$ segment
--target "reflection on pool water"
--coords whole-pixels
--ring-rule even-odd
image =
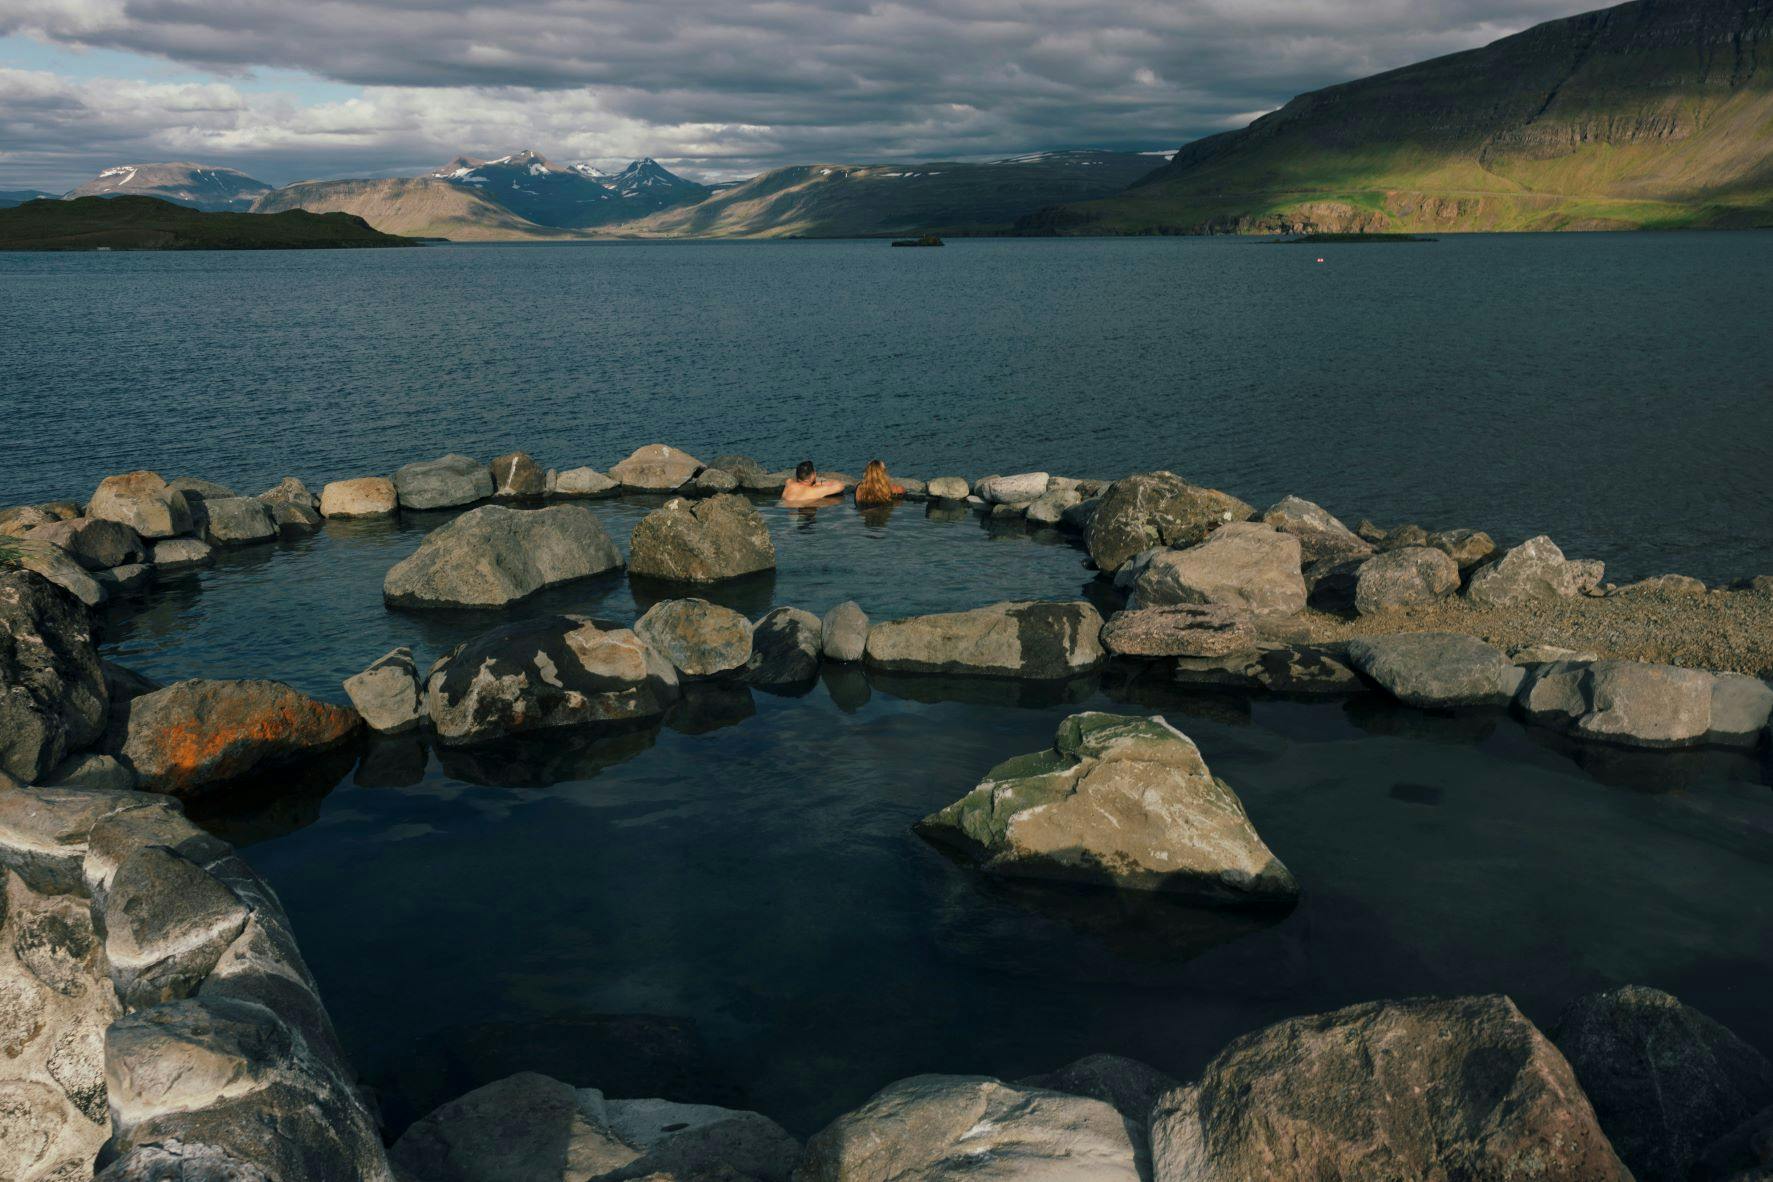
[[[1645,754],[1575,746],[1497,713],[1434,715],[1394,708],[1371,696],[1328,705],[1195,692],[1119,668],[1063,689],[873,675],[834,665],[801,697],[699,684],[662,727],[610,736],[573,735],[443,753],[414,738],[381,739],[304,775],[267,777],[262,799],[203,810],[279,890],[354,1062],[380,1093],[391,1130],[466,1087],[527,1066],[619,1094],[755,1106],[803,1135],[892,1079],[925,1070],[1027,1075],[1097,1050],[1130,1054],[1186,1076],[1236,1034],[1282,1017],[1381,996],[1501,990],[1542,1023],[1579,992],[1634,981],[1673,991],[1763,1048],[1773,1048],[1764,984],[1773,968],[1773,781],[1762,755],[1727,752]],[[1161,713],[1193,738],[1303,885],[1303,901],[1287,915],[1241,916],[1148,897],[991,882],[919,841],[910,824],[962,794],[996,761],[1049,744],[1059,719],[1081,708]],[[425,661],[501,616],[387,613],[378,598],[381,575],[434,523],[332,525],[310,542],[239,555],[107,623],[107,656],[157,676],[275,676],[338,701],[340,680],[396,644],[412,643]],[[781,570],[734,593],[749,614],[786,603],[819,611],[852,596],[877,617],[973,606],[1008,597],[1077,597],[1090,578],[1073,546],[905,506],[877,525],[844,508],[801,519],[771,507]],[[573,610],[626,620],[644,606],[621,577],[555,591],[518,611]],[[596,508],[622,542],[645,502],[602,502]]]

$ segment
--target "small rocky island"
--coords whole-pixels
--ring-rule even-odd
[[[1366,999],[1329,1012],[1284,1018],[1232,1040],[1189,1079],[1103,1053],[1022,1078],[932,1073],[894,1081],[802,1142],[768,1116],[686,1095],[623,1097],[527,1070],[482,1084],[402,1129],[386,1130],[346,1058],[282,904],[246,860],[184,809],[384,732],[409,732],[450,751],[666,717],[699,685],[809,686],[826,665],[848,665],[889,691],[896,677],[1025,688],[1092,684],[1109,676],[1303,697],[1371,695],[1408,710],[1508,711],[1573,743],[1642,749],[1765,746],[1773,713],[1773,580],[1716,589],[1676,574],[1614,587],[1597,560],[1569,558],[1545,536],[1504,548],[1479,529],[1347,526],[1314,503],[1290,496],[1264,510],[1166,471],[1099,480],[1035,473],[904,481],[909,495],[938,509],[1066,535],[1095,569],[1100,598],[1016,601],[874,622],[852,601],[820,615],[781,605],[755,619],[702,598],[704,589],[774,570],[779,558],[756,502],[788,479],[743,456],[700,459],[654,444],[607,469],[547,469],[520,451],[485,462],[457,454],[328,482],[317,496],[293,476],[254,496],[196,477],[113,475],[83,497],[0,510],[0,1163],[19,1182],[207,1180],[857,1182],[964,1177],[1194,1182],[1461,1177],[1481,1181],[1763,1180],[1773,1168],[1773,1061],[1666,992],[1630,985],[1578,995],[1542,1030],[1505,995]],[[496,611],[563,583],[620,573],[668,588],[631,627],[553,613],[491,626],[422,668],[406,647],[388,653],[342,685],[350,706],[320,702],[276,680],[187,679],[164,687],[99,657],[93,610],[115,597],[151,595],[160,574],[214,561],[216,550],[305,536],[338,521],[460,510],[385,575],[383,601],[399,612]],[[1194,740],[1160,716],[1072,712],[1044,750],[1009,749],[958,799],[920,820],[915,831],[984,876],[1173,899],[1177,906],[1285,910],[1315,886],[1292,873]],[[589,501],[625,493],[661,497],[632,531],[626,558]]]
[[[343,213],[318,214],[300,210],[271,214],[202,211],[153,197],[122,196],[35,200],[0,211],[0,250],[40,251],[243,250],[397,247],[419,245],[418,240],[377,232],[360,217]]]

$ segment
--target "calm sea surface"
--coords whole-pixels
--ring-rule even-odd
[[[413,739],[384,740],[205,814],[279,889],[348,1047],[396,1130],[441,1099],[526,1066],[610,1092],[755,1106],[803,1135],[892,1079],[925,1070],[1027,1075],[1097,1050],[1131,1054],[1186,1077],[1235,1035],[1282,1017],[1383,996],[1501,990],[1544,1024],[1579,992],[1635,981],[1671,990],[1773,1052],[1773,772],[1764,753],[1638,754],[1572,747],[1499,714],[1429,716],[1366,698],[1325,705],[1193,692],[1115,674],[1045,697],[960,681],[882,679],[834,666],[801,697],[702,686],[657,730],[442,754]],[[852,468],[877,453],[911,476],[1034,468],[1101,476],[1164,465],[1258,503],[1298,491],[1345,515],[1551,535],[1627,575],[1677,570],[1718,578],[1773,569],[1773,355],[1766,290],[1773,234],[1449,239],[1422,246],[1307,249],[1212,241],[956,243],[941,251],[891,251],[878,244],[457,248],[352,254],[0,256],[0,380],[16,435],[0,478],[0,504],[87,492],[101,475],[144,465],[260,489],[289,471],[315,482],[441,453],[531,449],[546,465],[607,464],[644,441]],[[1059,720],[1080,707],[1163,714],[1195,739],[1305,890],[1291,914],[1248,920],[1149,898],[993,884],[924,845],[910,823],[961,795],[1000,759],[1047,745]],[[448,515],[332,525],[306,541],[240,550],[102,618],[106,655],[159,678],[273,676],[337,701],[342,679],[398,643],[429,660],[500,619],[562,609],[631,620],[649,601],[619,575],[555,590],[502,615],[387,612],[382,576]],[[866,519],[846,505],[801,515],[765,505],[781,569],[715,596],[749,613],[856,598],[876,619],[1030,597],[1105,596],[1065,539],[909,505]],[[593,502],[619,543],[656,500]]]

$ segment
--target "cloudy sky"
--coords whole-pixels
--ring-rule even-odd
[[[234,166],[267,181],[413,173],[462,153],[493,156],[530,146],[555,159],[618,162],[648,154],[699,178],[743,176],[776,164],[969,157],[1072,146],[1162,149],[1242,123],[1304,90],[1490,41],[1539,21],[1589,7],[1571,0],[732,0],[216,0],[0,0],[0,187],[68,188],[109,164],[180,160]]]

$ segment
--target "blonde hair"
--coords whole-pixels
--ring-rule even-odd
[[[876,459],[868,462],[861,480],[854,490],[855,502],[861,506],[889,504],[897,498],[884,462]]]

